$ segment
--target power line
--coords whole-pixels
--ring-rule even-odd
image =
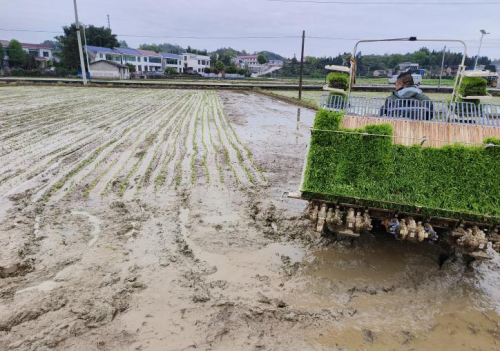
[[[42,33],[61,34],[65,33],[64,32],[60,31],[55,31],[37,30],[19,29],[0,29],[0,31],[15,32],[25,32]]]
[[[307,38],[314,39],[322,40],[343,41],[355,41],[364,40],[361,38],[351,38],[335,37],[315,36],[307,36]],[[499,39],[488,39],[488,44],[493,45],[497,44],[496,43],[492,41],[500,41],[500,37]],[[463,41],[471,43],[479,43],[479,40],[469,39],[471,40],[463,40]],[[486,42],[486,39],[484,39],[483,42]]]
[[[189,39],[212,40],[221,40],[244,39],[281,39],[298,38],[302,37],[298,35],[280,36],[218,36],[210,37],[188,36],[182,36],[160,35],[144,35],[122,34],[114,34],[121,37],[153,38],[178,39]],[[36,30],[20,29],[6,29],[0,28],[0,31],[15,32],[24,32],[43,33],[58,34],[62,34],[65,32],[59,31]]]
[[[418,5],[429,5],[433,6],[438,5],[494,5],[500,5],[500,2],[431,2],[411,2],[409,3],[380,1],[372,2],[365,2],[367,1],[359,2],[335,1],[302,0],[266,0],[269,2],[294,3],[303,3],[326,4],[351,5],[401,5],[405,6]]]
[[[244,39],[281,39],[300,38],[302,37],[297,35],[293,36],[231,36],[209,37],[187,36],[166,36],[158,35],[160,36],[144,35],[118,34],[116,34],[117,36],[126,37],[150,38],[157,38],[180,39],[189,39],[212,40],[221,40]]]

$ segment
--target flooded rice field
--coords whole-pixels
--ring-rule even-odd
[[[459,257],[438,266],[439,248],[429,244],[415,245],[393,241],[382,233],[352,241],[317,236],[304,216],[307,203],[282,198],[283,192],[298,189],[314,112],[249,92],[48,87],[0,87],[0,350],[350,350],[500,350],[500,259],[468,265]]]

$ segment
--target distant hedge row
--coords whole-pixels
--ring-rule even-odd
[[[490,223],[500,223],[500,147],[470,147],[456,145],[439,148],[415,146],[394,145],[391,137],[364,135],[360,133],[393,136],[392,126],[388,124],[369,125],[362,129],[340,129],[342,113],[319,110],[315,120],[305,178],[302,188],[304,197],[336,201],[357,198],[358,203],[365,205],[411,212],[415,212],[415,206],[421,207],[420,213],[427,215],[458,219],[483,221],[483,215],[495,217],[490,219]],[[487,139],[488,143],[498,145],[499,139]]]

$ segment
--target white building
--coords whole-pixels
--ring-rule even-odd
[[[128,63],[134,66],[137,72],[141,72],[142,70],[142,55],[138,50],[127,48],[114,48],[113,50],[118,53],[121,54],[122,60],[121,58],[121,63],[124,65]]]
[[[258,62],[258,55],[243,55],[241,56],[237,56],[235,59],[236,62],[240,64],[243,68],[248,68],[252,66],[260,65]]]
[[[182,61],[183,57],[179,55],[170,53],[159,53],[162,57],[163,61],[162,70],[164,71],[168,68],[173,68],[177,71],[175,72],[181,73],[182,71]]]
[[[283,60],[269,60],[268,64],[270,65],[277,66],[283,66],[284,64]]]
[[[141,69],[137,72],[156,72],[163,71],[162,66],[162,55],[150,50],[139,50],[135,50],[141,54],[141,63],[140,67]]]
[[[249,70],[253,73],[256,73],[262,71],[264,65],[259,64],[258,59],[258,55],[241,55],[243,56],[238,56],[234,59],[233,60],[238,66]]]
[[[35,56],[36,59],[42,59],[46,61],[52,60],[53,59],[52,54],[52,48],[50,45],[42,44],[33,44],[23,43],[21,44],[23,49],[27,54]]]
[[[183,73],[200,73],[204,72],[205,68],[210,68],[210,57],[208,56],[193,54],[189,53],[182,54],[183,59],[182,62]]]
[[[87,48],[89,55],[90,62],[95,62],[104,60],[118,63],[124,65],[128,63],[133,65],[138,73],[151,72],[163,72],[163,56],[153,51],[125,48],[116,48],[112,49],[103,47],[89,46]]]

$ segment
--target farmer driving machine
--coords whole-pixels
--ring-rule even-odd
[[[465,70],[466,44],[459,40],[421,40],[413,37],[401,39],[363,40],[356,43],[349,67],[329,66],[328,84],[323,89],[329,93],[322,97],[319,110],[311,130],[311,139],[306,156],[299,192],[287,194],[291,198],[309,200],[309,216],[318,232],[330,231],[337,235],[356,238],[379,227],[398,240],[412,242],[445,242],[465,254],[474,258],[491,258],[493,250],[500,252],[500,238],[498,231],[500,224],[500,105],[483,103],[492,97],[487,92],[487,82],[478,72]],[[389,101],[378,98],[353,97],[351,93],[356,77],[356,55],[359,44],[365,42],[406,42],[410,41],[455,42],[464,46],[463,58],[450,100],[446,101],[434,100],[397,99]]]

